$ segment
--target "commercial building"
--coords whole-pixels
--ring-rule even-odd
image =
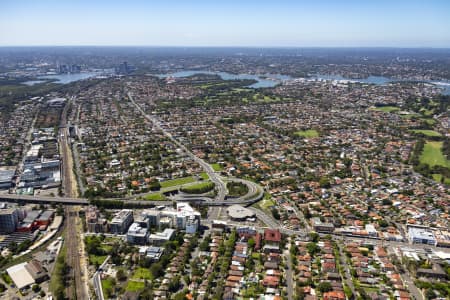
[[[369,236],[373,237],[377,237],[378,235],[378,233],[373,224],[366,224],[365,226],[365,230]]]
[[[110,232],[113,233],[118,234],[122,234],[126,233],[128,229],[133,222],[133,211],[128,209],[124,209],[120,211],[119,211],[110,222]]]
[[[313,227],[315,231],[320,232],[331,233],[333,232],[335,228],[333,224],[332,223],[322,222],[319,217],[314,217],[311,222]]]
[[[167,228],[162,232],[158,232],[154,234],[150,234],[149,238],[149,242],[153,245],[162,245],[166,242],[170,240],[171,240],[175,233],[175,230],[173,229]]]
[[[237,221],[243,221],[249,218],[253,218],[255,217],[255,213],[251,210],[244,207],[240,205],[232,205],[227,208],[227,212],[231,219]]]
[[[159,260],[164,253],[164,250],[166,250],[162,247],[151,246],[149,247],[142,247],[139,249],[139,253],[140,255],[150,259],[153,261],[159,261]]]
[[[18,225],[19,221],[18,215],[19,217],[18,210],[15,208],[7,208],[5,209],[0,209],[0,233],[11,233],[15,231]]]
[[[99,233],[104,233],[108,232],[108,223],[106,219],[104,218],[100,218],[100,214],[99,210],[95,207],[93,206],[89,206],[85,213],[86,217],[87,230],[90,232]]]
[[[143,226],[142,228],[140,224],[135,222],[136,223],[132,223],[128,230],[126,237],[128,242],[132,244],[145,245],[148,241],[148,229],[144,227]]]
[[[423,227],[418,227],[410,226],[409,228],[408,226],[408,231],[409,239],[411,243],[419,243],[432,245],[436,245],[436,239],[433,233],[430,229]]]
[[[255,228],[253,227],[243,226],[245,227],[238,227],[236,230],[236,231],[240,238],[241,237],[245,237],[247,238],[255,236],[257,232]]]
[[[189,233],[194,233],[199,229],[200,223],[201,214],[190,206],[188,203],[177,203],[177,209],[175,210],[171,208],[157,209],[148,209],[143,211],[141,215],[142,219],[147,219],[148,227],[165,228],[174,228],[184,230]]]
[[[193,216],[189,216],[186,221],[186,223],[185,230],[187,234],[194,234],[197,232],[199,225],[199,220],[197,219]]]
[[[421,268],[417,269],[416,276],[419,277],[431,278],[438,279],[445,279],[447,278],[447,274],[439,264],[433,264],[431,269]]]
[[[152,227],[158,227],[160,223],[161,213],[161,211],[159,210],[145,210],[142,214],[143,218],[147,218],[149,226]]]

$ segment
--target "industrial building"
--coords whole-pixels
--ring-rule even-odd
[[[40,283],[48,279],[49,277],[47,272],[37,260],[31,260],[29,263],[25,262],[11,267],[7,269],[7,272],[17,287],[19,289],[23,289],[28,287],[35,283]]]

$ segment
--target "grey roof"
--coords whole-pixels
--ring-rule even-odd
[[[250,218],[255,216],[255,213],[252,211],[240,205],[233,205],[227,208],[227,213],[233,218],[237,219],[241,219]]]
[[[0,182],[6,182],[11,181],[15,173],[15,171],[13,170],[0,170]]]

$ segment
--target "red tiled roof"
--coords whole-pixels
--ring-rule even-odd
[[[281,242],[281,232],[277,229],[265,229],[264,234],[264,240],[270,242],[275,242],[277,243]]]

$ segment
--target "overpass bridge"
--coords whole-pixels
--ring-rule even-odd
[[[38,204],[43,203],[50,203],[73,205],[88,205],[90,200],[83,198],[69,198],[63,197],[41,196],[20,195],[10,194],[0,194],[0,201],[13,202],[19,202],[34,203]]]

